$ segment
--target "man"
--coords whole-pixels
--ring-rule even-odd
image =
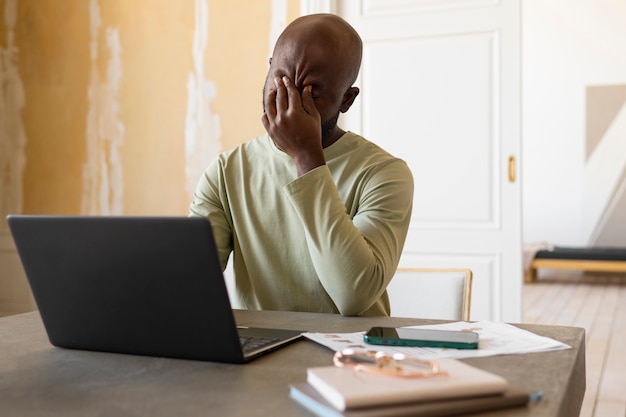
[[[267,134],[222,154],[210,165],[199,183],[190,208],[190,215],[209,217],[213,227],[223,268],[233,253],[237,299],[243,308],[254,309],[329,312],[350,315],[389,315],[390,309],[386,288],[396,269],[406,236],[412,208],[413,180],[407,165],[356,134],[344,131],[336,125],[339,113],[349,110],[360,90],[354,86],[361,62],[362,42],[355,30],[337,15],[319,14],[298,18],[285,29],[276,43],[263,93],[264,113],[262,119]]]

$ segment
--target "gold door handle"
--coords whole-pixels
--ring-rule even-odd
[[[509,180],[511,183],[515,182],[516,176],[516,171],[515,156],[511,155],[508,160],[508,174]]]

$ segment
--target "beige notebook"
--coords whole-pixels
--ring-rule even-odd
[[[427,401],[499,394],[503,393],[510,385],[504,378],[489,372],[471,366],[454,359],[442,359],[438,361],[441,370],[446,371],[448,375],[441,375],[425,378],[403,378],[391,376],[383,376],[362,372],[347,368],[339,368],[332,366],[309,368],[307,372],[307,382],[317,390],[332,406],[341,411],[354,408]]]

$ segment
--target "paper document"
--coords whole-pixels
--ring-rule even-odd
[[[479,334],[479,349],[462,349],[417,347],[387,346],[366,344],[363,339],[365,331],[353,333],[304,333],[304,336],[335,351],[339,351],[347,348],[382,351],[389,353],[404,353],[415,357],[431,359],[442,358],[464,358],[481,357],[508,354],[515,354],[556,350],[571,349],[569,345],[550,338],[541,336],[505,323],[486,321],[476,322],[456,322],[432,325],[408,326],[414,328],[448,330],[464,330],[471,329]]]

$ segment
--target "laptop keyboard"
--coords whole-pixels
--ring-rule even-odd
[[[271,344],[275,343],[280,339],[276,338],[272,338],[256,336],[240,336],[239,337],[243,352],[250,352]]]

